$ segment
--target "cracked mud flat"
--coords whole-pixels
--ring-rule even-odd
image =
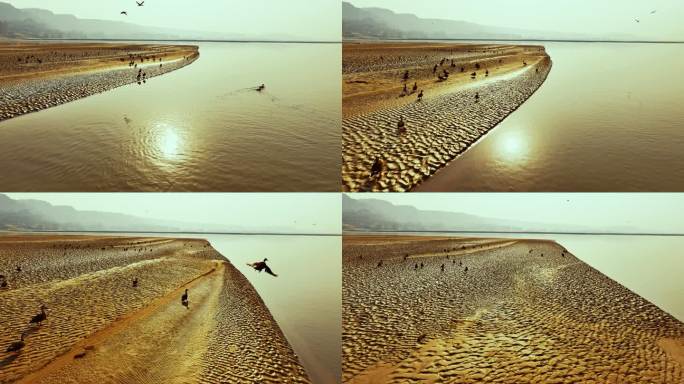
[[[551,60],[541,46],[474,44],[435,44],[429,43],[357,44],[345,43],[343,49],[343,153],[342,182],[344,191],[408,191],[462,153],[528,99],[544,82],[552,66]],[[371,175],[371,168],[376,159],[382,159],[386,164],[380,175]],[[407,131],[401,134],[396,126],[401,116],[405,119]],[[436,76],[446,70],[450,73],[447,80],[439,81]],[[416,101],[419,90],[425,91],[422,101]],[[404,71],[409,71],[409,80],[403,81]],[[408,86],[408,95],[403,94],[403,84]],[[414,82],[417,86],[416,92],[412,91]]]
[[[49,108],[126,85],[138,83],[137,74],[140,69],[147,74],[146,80],[174,71],[192,63],[199,57],[198,47],[182,45],[143,45],[88,43],[54,43],[2,42],[0,46],[0,121]]]
[[[308,378],[292,349],[261,299],[246,278],[204,240],[157,238],[0,235],[0,273],[6,275],[9,286],[0,290],[0,322],[3,326],[0,335],[0,383],[99,383],[103,382],[136,383],[309,383]],[[41,326],[29,326],[27,321],[38,312],[41,304],[46,304],[48,317]],[[5,353],[8,344],[18,340],[21,332],[26,332],[26,346],[18,353]],[[182,306],[179,300],[185,288],[189,288],[189,308]],[[138,287],[131,286],[134,277],[139,279]],[[16,271],[17,264],[23,268],[21,272]]]
[[[343,382],[351,383],[684,383],[684,324],[573,256],[556,243],[551,241],[389,236],[345,236],[343,247]]]

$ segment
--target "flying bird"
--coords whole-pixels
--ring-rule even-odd
[[[635,21],[638,23],[640,23],[640,20],[637,18],[635,18]]]
[[[263,259],[265,260],[259,262],[249,263],[247,265],[253,268],[259,272],[263,270],[267,273],[275,277],[277,277],[278,276],[274,273],[272,271],[266,264],[267,258]]]
[[[145,1],[140,2],[136,1],[136,3],[139,7],[144,5]]]
[[[128,15],[126,11],[123,11],[119,14],[124,15],[128,16],[126,15]]]
[[[657,10],[653,10],[649,13],[651,14],[655,14]]]

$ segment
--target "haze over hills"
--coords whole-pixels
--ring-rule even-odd
[[[259,40],[288,40],[294,37],[286,35],[270,36],[248,36],[238,33],[224,33],[151,27],[120,21],[89,19],[81,19],[73,15],[65,14],[56,14],[49,10],[33,8],[19,9],[6,2],[0,2],[0,37],[20,39],[24,38],[45,39],[108,39],[131,40]]]
[[[439,232],[459,231],[478,232],[528,232],[589,233],[593,231],[590,227],[586,226],[569,225],[561,223],[547,223],[505,220],[455,212],[422,210],[406,205],[395,205],[389,202],[378,199],[355,199],[343,194],[343,231],[392,231],[405,232],[420,231]],[[625,227],[614,227],[601,232],[629,233],[635,232],[633,228]]]
[[[293,233],[292,229],[283,227],[274,227],[266,225],[254,227],[236,225],[162,220],[118,213],[96,211],[78,210],[70,206],[53,205],[45,201],[32,199],[12,199],[4,194],[0,194],[0,231],[72,231],[95,232],[99,231],[116,232],[185,232],[236,233]]]
[[[506,28],[478,24],[457,20],[433,19],[422,19],[413,14],[398,14],[388,9],[378,8],[359,8],[348,2],[343,2],[343,38],[348,39],[475,39],[502,40],[600,40],[599,38],[589,35]],[[626,35],[622,36],[616,35],[610,37],[615,40],[630,38]]]

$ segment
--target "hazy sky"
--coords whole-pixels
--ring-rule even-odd
[[[68,205],[80,210],[102,211],[127,214],[145,218],[201,223],[257,228],[264,227],[279,227],[288,228],[295,232],[318,233],[340,233],[341,223],[341,204],[339,194],[324,193],[165,193],[6,193],[11,199],[34,199],[46,201],[54,205]]]
[[[647,1],[625,0],[497,0],[475,1],[433,0],[350,0],[356,7],[380,7],[390,9],[399,13],[412,13],[423,18],[434,18],[460,20],[493,26],[509,27],[535,30],[598,35],[615,34],[627,34],[642,38],[656,38],[664,40],[684,40],[684,0],[651,0]],[[640,18],[640,23],[635,22],[634,18]],[[657,10],[655,14],[649,14],[653,10]]]
[[[655,232],[684,233],[684,194],[660,194],[638,193],[634,194],[580,193],[412,193],[408,194],[355,194],[353,198],[372,198],[385,200],[398,205],[410,205],[423,210],[434,210],[466,213],[485,217],[548,223],[589,226],[599,229],[627,226],[636,228],[643,232]]]
[[[230,33],[239,33],[251,36],[288,35],[313,40],[339,41],[341,37],[341,4],[339,0],[203,0],[199,1],[179,0],[145,0],[144,7],[138,7],[134,0],[99,0],[95,1],[75,0],[2,0],[10,3],[18,8],[39,8],[48,9],[56,13],[72,14],[82,18],[121,20],[143,25],[203,31]],[[127,17],[119,14],[125,10],[129,12]]]

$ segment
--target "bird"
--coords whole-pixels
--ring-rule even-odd
[[[137,277],[133,279],[132,284],[133,287],[137,287],[138,285],[138,279]]]
[[[124,15],[128,16],[127,15],[129,14],[125,11],[123,11],[119,14]]]
[[[136,4],[140,7],[144,5],[145,1],[140,2],[136,1]]]
[[[635,18],[635,21],[638,23],[640,23],[640,20],[637,18]]]
[[[22,269],[20,265],[17,265],[16,270],[18,272],[22,272]]]
[[[382,158],[378,157],[374,162],[371,168],[371,177],[379,176],[383,171],[384,169],[384,161]]]
[[[264,259],[264,260],[259,262],[249,263],[247,265],[255,269],[256,271],[261,272],[262,270],[271,275],[275,277],[277,277],[277,275],[267,266],[266,262],[269,259],[265,258]]]
[[[419,95],[418,93],[417,99],[418,101],[422,101],[423,96],[424,94],[423,95],[423,90],[420,90]]]
[[[188,308],[188,303],[189,305],[188,298],[188,289],[186,288],[183,295],[182,294],[181,300],[181,304],[187,308]]]
[[[658,10],[653,10],[649,13],[651,14],[655,14],[657,11]]]
[[[262,84],[255,89],[259,92],[260,92],[264,90],[265,88],[265,84]]]
[[[40,310],[41,308],[41,313],[40,313],[36,315],[30,320],[29,324],[33,324],[37,323],[40,326],[45,319],[46,321],[47,315],[45,311],[48,308],[44,305],[41,305]]]
[[[25,345],[24,339],[25,335],[22,331],[22,333],[20,337],[20,341],[17,341],[13,342],[7,347],[6,352],[16,352],[22,349]]]

